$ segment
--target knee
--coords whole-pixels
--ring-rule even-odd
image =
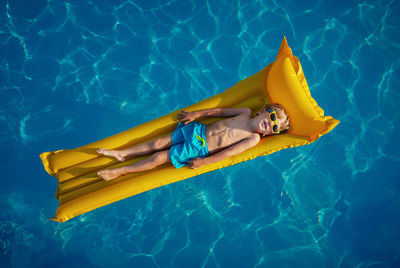
[[[150,144],[152,150],[157,151],[164,150],[172,146],[172,141],[170,136],[166,136],[166,137],[156,139],[151,142],[151,146]]]
[[[152,150],[158,150],[159,146],[160,148],[160,143],[158,139],[154,140],[153,140],[150,145],[150,146]]]
[[[167,161],[168,156],[166,152],[164,151],[160,152],[158,152],[154,154],[153,153],[152,159],[153,163],[157,165],[160,165],[166,163]]]
[[[158,139],[157,139],[151,142],[151,149],[157,151],[155,150],[159,150],[162,149],[163,145],[162,147],[162,142]]]

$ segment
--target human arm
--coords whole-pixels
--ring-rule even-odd
[[[240,142],[225,149],[208,157],[204,158],[197,158],[188,162],[189,168],[194,169],[200,167],[204,165],[213,163],[221,161],[225,159],[241,153],[244,151],[257,145],[260,140],[260,136],[259,135],[255,135],[253,136],[245,139]]]
[[[187,111],[183,110],[178,114],[177,119],[181,122],[187,124],[195,120],[195,119],[209,117],[232,117],[237,116],[242,114],[251,116],[251,109],[247,108],[210,108],[212,109],[207,109],[195,111]]]

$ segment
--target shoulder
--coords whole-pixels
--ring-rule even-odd
[[[256,142],[259,142],[261,139],[259,134],[257,133],[252,133],[252,136],[251,134],[250,139]]]
[[[241,110],[241,115],[244,115],[248,117],[251,117],[252,113],[252,110],[249,108],[241,108],[242,112]]]
[[[259,142],[261,139],[259,134],[257,133],[253,133],[246,139],[247,143],[251,146],[254,146],[259,143]]]
[[[235,117],[240,120],[249,120],[252,116],[252,112],[250,108],[237,108],[238,113]]]

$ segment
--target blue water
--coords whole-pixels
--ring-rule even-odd
[[[81,1],[65,0],[0,0],[0,263],[1,267],[305,267],[400,267],[400,144],[398,140],[400,128],[399,111],[400,1],[388,0],[337,1],[331,0],[286,1],[146,0]],[[41,152],[77,147],[117,133],[213,95],[258,71],[275,59],[283,34],[301,61],[313,96],[327,114],[341,120],[340,126],[311,145],[283,151],[147,192],[96,210],[64,223],[48,222],[58,207],[54,197],[57,181],[45,172],[38,156]]]

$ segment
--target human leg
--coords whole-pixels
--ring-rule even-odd
[[[157,151],[161,151],[169,148],[172,146],[172,142],[171,135],[166,136],[162,137],[149,142],[143,143],[126,149],[120,150],[97,149],[98,153],[103,155],[115,157],[118,161],[122,162],[126,160],[127,157],[132,157],[144,155]]]
[[[143,160],[128,166],[123,167],[114,169],[98,171],[98,175],[101,176],[105,180],[111,180],[120,176],[130,173],[150,170],[156,167],[164,164],[171,163],[169,154],[169,150],[165,150],[156,153],[149,158]]]

